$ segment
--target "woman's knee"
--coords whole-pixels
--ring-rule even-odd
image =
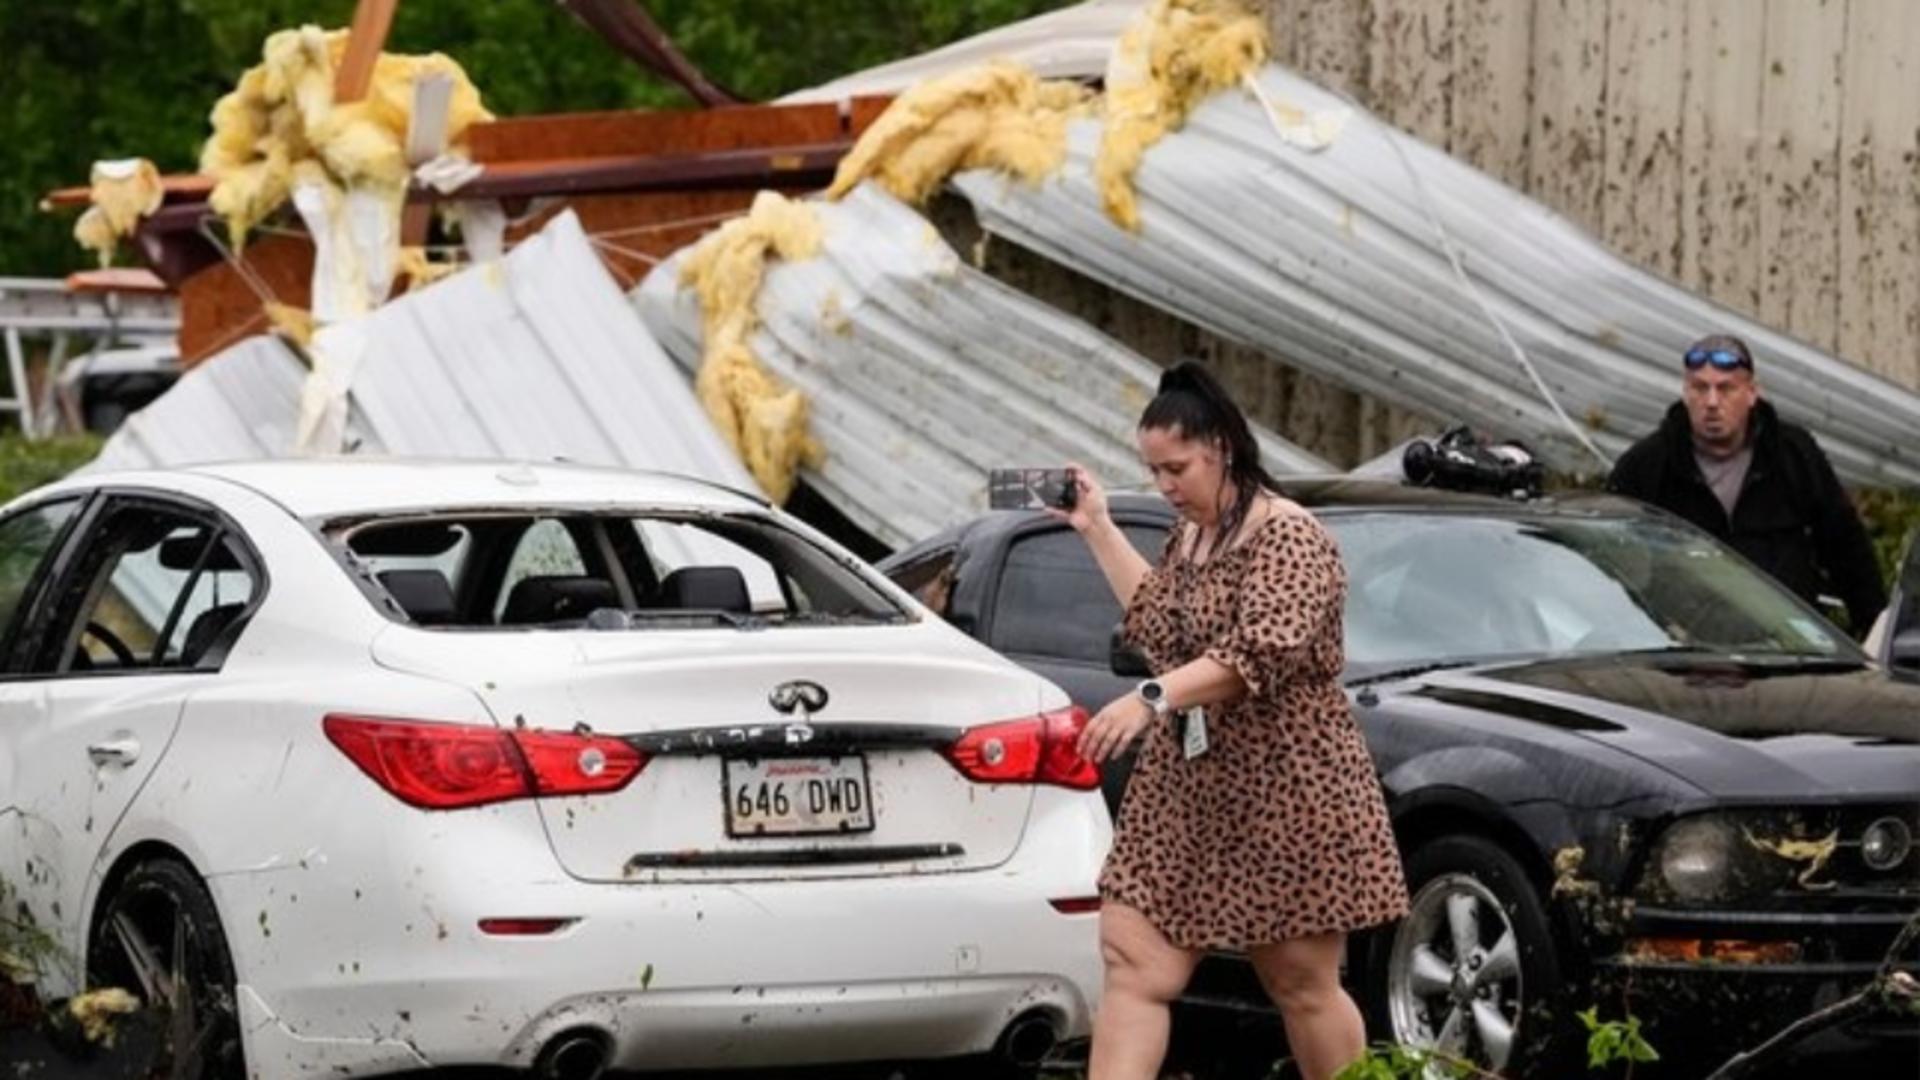
[[[1119,918],[1105,917],[1102,924],[1101,947],[1106,970],[1107,991],[1167,1004],[1177,998],[1184,989],[1194,965],[1192,955],[1169,942],[1143,918],[1127,918],[1124,912]]]
[[[1309,944],[1286,943],[1255,950],[1254,967],[1266,992],[1284,1012],[1312,1012],[1332,1006],[1344,992],[1339,981],[1339,947],[1328,948],[1324,941]]]
[[[1188,969],[1183,965],[1160,959],[1142,957],[1123,948],[1104,946],[1103,950],[1106,972],[1106,991],[1161,1004],[1169,1004],[1179,997],[1187,982]]]

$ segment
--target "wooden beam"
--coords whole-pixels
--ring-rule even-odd
[[[346,50],[335,78],[334,98],[336,105],[360,101],[369,89],[376,61],[384,46],[399,0],[358,0]]]

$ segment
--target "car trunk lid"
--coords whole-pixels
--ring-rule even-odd
[[[615,736],[649,756],[641,774],[615,794],[538,799],[556,856],[570,875],[593,881],[720,880],[928,873],[983,869],[1005,862],[1019,843],[1033,795],[1032,785],[973,783],[943,753],[968,728],[1037,715],[1050,692],[1043,682],[935,625],[916,626],[597,632],[438,633],[398,627],[376,641],[375,656],[385,666],[471,684],[503,726]]]

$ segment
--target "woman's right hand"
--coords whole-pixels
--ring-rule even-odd
[[[1071,511],[1048,510],[1054,517],[1066,521],[1078,532],[1085,535],[1110,521],[1107,496],[1098,479],[1086,468],[1076,463],[1068,463],[1067,470],[1076,486],[1075,505]]]

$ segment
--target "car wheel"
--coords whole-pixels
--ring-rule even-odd
[[[1566,1052],[1561,1030],[1567,1016],[1562,966],[1543,901],[1520,865],[1502,847],[1474,835],[1449,835],[1424,843],[1407,858],[1408,885],[1412,895],[1409,916],[1374,938],[1368,990],[1379,1027],[1394,1042],[1411,1047],[1432,1048],[1503,1075],[1552,1075]]]
[[[197,875],[177,861],[159,860],[138,863],[120,882],[100,913],[89,955],[89,983],[96,987],[120,987],[138,996],[146,1007],[163,1010],[165,1037],[160,1039],[153,1074],[177,1080],[239,1080],[246,1075],[235,1001],[236,980],[226,940],[211,899]]]

